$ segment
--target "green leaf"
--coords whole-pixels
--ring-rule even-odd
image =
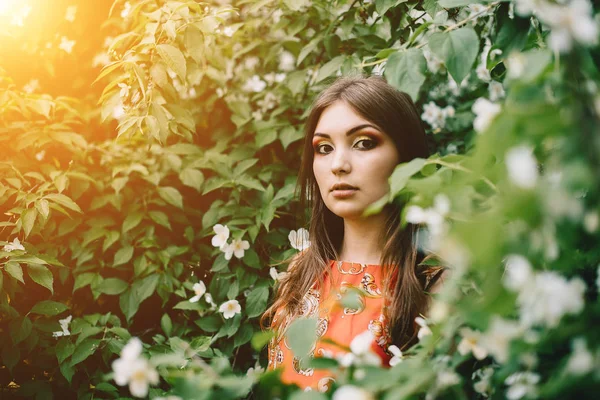
[[[418,99],[420,89],[425,80],[425,76],[422,72],[425,70],[426,62],[421,49],[412,48],[405,51],[401,51],[391,54],[388,58],[384,74],[390,84],[399,90],[408,93],[415,103]]]
[[[168,67],[170,67],[181,79],[185,84],[186,80],[186,63],[185,58],[181,51],[177,48],[171,45],[167,44],[161,44],[156,46],[157,51],[160,56]]]
[[[159,274],[153,274],[143,278],[145,279],[135,281],[133,285],[132,284],[132,289],[136,291],[136,296],[140,303],[149,297],[155,292],[160,276]]]
[[[449,72],[459,85],[469,73],[479,52],[479,39],[475,31],[469,27],[462,28],[448,32],[441,32],[435,33],[430,36],[428,44],[432,52],[444,62]]]
[[[125,233],[130,230],[135,228],[142,221],[144,214],[140,212],[136,212],[128,214],[123,223],[122,228],[122,233]]]
[[[254,350],[258,352],[259,351],[266,346],[271,339],[275,336],[275,332],[271,331],[259,331],[255,333],[254,334],[251,340],[251,345]]]
[[[61,364],[65,360],[72,355],[75,349],[75,345],[67,338],[61,338],[55,347],[56,356],[59,364]]]
[[[258,316],[262,314],[266,308],[267,301],[269,296],[269,291],[267,287],[257,287],[252,290],[248,296],[246,303],[246,311],[249,318]]]
[[[220,329],[223,324],[222,320],[219,316],[215,315],[210,315],[208,316],[202,317],[195,322],[201,329],[209,333],[216,332]]]
[[[452,8],[459,7],[471,4],[481,3],[485,3],[487,1],[477,0],[438,0],[438,4],[443,7],[446,8]]]
[[[179,177],[182,183],[187,186],[191,187],[199,191],[201,190],[202,185],[204,181],[204,177],[203,173],[199,170],[191,168],[186,168],[180,172]]]
[[[39,314],[47,316],[54,316],[59,314],[63,312],[69,307],[62,303],[48,300],[44,300],[34,305],[30,312],[30,313],[35,314]]]
[[[172,187],[159,187],[158,192],[159,196],[169,204],[179,208],[183,210],[183,199],[181,193],[176,189]]]
[[[317,83],[323,80],[336,74],[343,64],[347,56],[342,55],[334,58],[328,62],[320,68],[316,78],[315,83]]]
[[[75,278],[73,289],[73,293],[74,292],[79,289],[91,284],[99,275],[96,273],[87,272],[89,273],[83,273],[79,275]]]
[[[6,366],[11,372],[14,367],[19,361],[21,357],[20,351],[18,346],[4,345],[2,352],[2,364]]]
[[[35,203],[35,206],[39,213],[45,217],[43,218],[48,218],[49,214],[49,204],[47,200],[45,199],[41,199]]]
[[[73,366],[85,360],[90,356],[95,353],[101,341],[100,339],[87,338],[77,346],[72,356],[70,365]]]
[[[407,1],[409,0],[376,0],[375,3],[376,10],[379,15],[383,16],[389,9]]]
[[[32,230],[34,226],[36,218],[38,213],[36,209],[32,208],[33,209],[28,209],[23,212],[21,216],[23,229],[24,231],[25,237],[28,237]]]
[[[250,341],[253,335],[254,330],[250,324],[245,324],[240,327],[240,328],[234,337],[234,348],[236,348]]]
[[[179,302],[174,306],[173,305],[173,309],[188,310],[200,311],[204,308],[197,302],[191,302],[188,300],[183,300]]]
[[[163,331],[167,337],[171,336],[173,325],[171,319],[168,314],[164,313],[161,319],[161,320],[160,324]]]
[[[23,273],[22,268],[19,263],[12,261],[10,261],[6,263],[4,268],[7,273],[14,278],[22,283],[24,283],[23,277]]]
[[[158,211],[150,211],[149,214],[151,219],[156,223],[170,230],[172,229],[167,215],[165,213]]]
[[[125,264],[129,262],[133,256],[134,250],[135,249],[131,246],[127,246],[118,250],[115,254],[114,260],[113,262],[113,266],[117,266]]]
[[[103,247],[103,252],[104,252],[118,240],[121,234],[117,231],[109,231],[106,235],[104,240]]]
[[[27,338],[30,334],[32,329],[32,324],[29,318],[20,316],[14,320],[9,323],[9,327],[10,335],[12,339],[12,343],[16,345]]]
[[[49,194],[44,197],[44,198],[50,200],[55,203],[72,210],[77,212],[82,213],[82,210],[80,208],[73,200],[66,196],[61,194]]]
[[[69,383],[70,384],[72,380],[72,378],[75,372],[74,367],[69,364],[71,363],[62,363],[60,366],[60,370],[63,375],[65,378]]]
[[[127,320],[130,321],[133,316],[137,313],[139,306],[140,302],[137,298],[135,291],[133,289],[129,289],[120,295],[119,302],[120,307]]]
[[[205,60],[204,47],[204,38],[202,32],[196,26],[192,25],[188,25],[185,34],[185,46],[189,55],[193,58],[196,63],[201,64]]]
[[[396,167],[396,168],[389,179],[390,183],[390,195],[394,197],[405,187],[410,178],[421,170],[425,164],[427,160],[420,158],[416,158],[411,161],[407,163],[404,163]]]
[[[35,282],[42,286],[47,288],[53,294],[53,276],[50,270],[46,267],[42,265],[34,264],[29,264],[27,268],[28,274],[31,279]]]
[[[317,318],[299,318],[290,324],[290,325],[286,333],[287,342],[296,356],[301,359],[307,355],[314,344],[316,340]]]
[[[128,283],[120,279],[116,278],[106,278],[99,284],[95,288],[96,290],[102,293],[109,295],[117,295],[122,293],[129,287]]]

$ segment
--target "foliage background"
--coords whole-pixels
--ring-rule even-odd
[[[542,7],[574,7],[587,2],[531,2],[480,2],[463,0],[293,1],[266,0],[204,3],[168,0],[29,2],[26,14],[22,3],[6,1],[0,10],[0,144],[4,150],[0,155],[0,238],[7,246],[19,237],[25,250],[0,251],[0,358],[0,389],[9,396],[45,398],[114,398],[131,395],[111,379],[111,364],[132,336],[140,338],[163,379],[150,392],[151,398],[171,393],[187,398],[223,398],[264,397],[324,398],[333,394],[300,393],[277,382],[277,374],[264,374],[259,382],[246,370],[266,361],[257,321],[274,290],[269,266],[294,254],[286,237],[302,223],[294,196],[304,117],[315,95],[339,74],[382,73],[390,83],[412,95],[424,113],[433,156],[398,168],[391,179],[392,195],[416,207],[405,219],[426,225],[434,235],[429,245],[455,272],[432,312],[433,330],[401,365],[390,370],[367,367],[342,369],[336,386],[383,398],[437,397],[584,398],[598,388],[598,341],[593,328],[600,315],[597,298],[598,152],[598,32],[577,32],[596,12],[581,5],[570,21],[549,18]],[[210,243],[215,223],[229,226],[232,238],[251,242],[243,257],[229,260]],[[228,320],[205,299],[191,304],[194,283],[203,280],[216,304],[238,300],[243,312]],[[503,264],[510,253],[528,258],[534,271],[554,274],[546,281],[520,264],[523,280],[505,278]],[[459,350],[468,326],[475,330],[468,344],[485,349],[484,359]],[[572,47],[553,49],[551,35],[565,31]],[[68,336],[52,337],[66,316],[72,315]],[[450,212],[434,206],[447,199]],[[476,102],[485,97],[498,104]],[[518,291],[536,294],[532,300]]]

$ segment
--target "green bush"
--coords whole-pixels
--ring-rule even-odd
[[[589,2],[428,0],[323,1],[271,0],[204,3],[188,0],[143,0],[90,5],[82,1],[61,5],[57,24],[25,30],[48,10],[39,5],[2,28],[3,51],[20,57],[18,65],[3,56],[0,71],[0,204],[5,219],[0,222],[0,358],[0,387],[6,395],[42,398],[112,398],[144,395],[150,381],[150,397],[176,395],[186,398],[338,398],[352,395],[383,398],[590,398],[598,387],[599,344],[593,329],[598,317],[598,176],[598,20]],[[411,95],[423,112],[433,156],[399,166],[390,179],[391,195],[372,207],[372,213],[397,197],[407,202],[402,217],[429,229],[427,247],[454,271],[433,306],[419,343],[391,370],[358,365],[342,369],[330,393],[303,393],[281,384],[276,373],[260,374],[269,334],[260,333],[258,319],[271,299],[275,283],[271,266],[295,254],[287,235],[303,220],[294,195],[304,119],[313,97],[340,74],[383,74],[390,83]],[[289,334],[304,337],[308,328],[296,326]],[[316,366],[335,366],[337,361],[320,359]],[[146,374],[132,378],[133,364]]]

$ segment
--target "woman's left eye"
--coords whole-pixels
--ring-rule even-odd
[[[356,146],[361,150],[369,150],[373,148],[377,145],[376,141],[369,139],[361,139],[356,142],[355,145]]]

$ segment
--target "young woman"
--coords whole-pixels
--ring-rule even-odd
[[[328,370],[303,369],[299,358],[293,354],[285,338],[286,329],[293,320],[299,317],[318,318],[317,340],[309,357],[340,355],[340,347],[322,341],[327,338],[347,347],[357,335],[369,331],[372,338],[371,350],[379,356],[383,365],[389,365],[391,344],[403,349],[416,342],[415,318],[427,311],[429,293],[442,281],[443,268],[424,266],[415,245],[415,226],[402,227],[400,221],[401,204],[389,204],[378,214],[364,217],[363,213],[368,206],[389,193],[388,179],[397,165],[428,154],[425,133],[414,104],[408,95],[395,89],[379,77],[341,77],[317,97],[308,116],[299,182],[301,186],[301,205],[311,201],[311,214],[309,226],[310,247],[294,257],[288,269],[287,277],[282,280],[274,303],[260,319],[264,327],[270,320],[270,326],[276,333],[269,346],[269,369],[283,368],[282,381],[325,391],[333,378]],[[358,304],[352,308],[342,306],[339,301],[349,289],[358,293]]]

